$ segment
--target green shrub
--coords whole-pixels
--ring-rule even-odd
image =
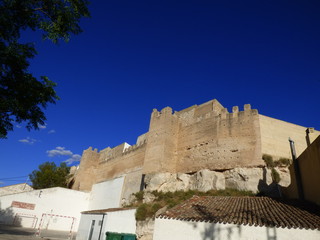
[[[138,202],[142,202],[143,200],[144,192],[142,191],[140,191],[134,194],[134,195],[136,198]]]
[[[279,173],[275,170],[277,169],[273,168],[271,170],[271,174],[272,178],[275,183],[279,183],[281,179]]]
[[[148,218],[154,218],[157,211],[162,208],[166,206],[169,208],[171,208],[179,204],[195,195],[202,196],[253,196],[254,194],[250,191],[240,191],[233,189],[227,189],[225,190],[211,190],[207,192],[202,192],[195,190],[183,191],[169,192],[165,192],[167,193],[154,191],[151,193],[157,198],[151,203],[142,203],[143,196],[143,192],[139,192],[134,195],[138,198],[142,200],[141,201],[131,205],[137,207],[136,216],[136,221],[142,221]]]
[[[135,216],[136,218],[136,220],[141,221],[146,219],[148,215],[148,208],[147,204],[142,204],[137,208]]]
[[[274,167],[274,163],[273,158],[272,156],[267,154],[263,154],[262,158],[265,162],[267,167],[271,168]]]

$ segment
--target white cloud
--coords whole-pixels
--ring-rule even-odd
[[[22,128],[22,126],[18,124],[15,126],[18,128]]]
[[[66,148],[64,147],[58,147],[60,146],[56,147],[56,148],[52,150],[48,150],[47,153],[49,157],[60,156],[71,156],[73,155],[72,151],[64,149]]]
[[[29,137],[26,137],[28,138],[18,140],[19,142],[31,145],[35,143],[36,141],[37,143],[37,140]]]
[[[46,129],[46,124],[44,125],[38,124],[38,127],[41,129]]]
[[[47,132],[49,133],[47,134],[52,134],[56,132],[55,130],[51,130]]]
[[[72,157],[64,161],[65,162],[69,165],[70,165],[75,162],[79,162],[81,158],[81,155],[77,154],[74,154],[71,156]]]
[[[69,158],[68,159],[63,162],[65,162],[69,165],[75,162],[79,162],[81,158],[81,155],[77,154],[73,154],[73,152],[69,150],[65,149],[65,147],[63,147],[59,146],[54,149],[46,151],[49,157],[62,156],[69,156]]]

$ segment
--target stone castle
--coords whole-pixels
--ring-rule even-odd
[[[271,155],[274,159],[291,158],[290,146],[288,141],[289,137],[295,141],[296,150],[298,155],[307,147],[306,136],[306,127],[300,126],[259,114],[256,109],[251,109],[250,104],[246,104],[241,112],[236,105],[230,112],[215,99],[200,105],[195,105],[180,111],[173,112],[169,106],[159,111],[154,109],[152,113],[148,132],[138,137],[136,144],[131,146],[125,142],[113,148],[108,147],[100,151],[90,148],[84,150],[79,167],[70,185],[71,189],[90,191],[93,184],[116,178],[121,176],[125,176],[124,192],[133,192],[127,188],[135,188],[138,192],[141,181],[145,175],[162,172],[173,173],[185,173],[190,174],[203,169],[222,171],[244,167],[249,168],[266,166],[261,157],[265,154]],[[309,128],[308,137],[311,142],[320,135],[319,131]]]

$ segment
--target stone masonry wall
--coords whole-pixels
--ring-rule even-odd
[[[72,189],[76,190],[89,191],[91,190],[92,185],[96,183],[96,177],[95,179],[98,162],[99,156],[100,156],[97,150],[97,149],[92,150],[92,147],[90,147],[86,150],[84,150],[82,155],[81,162],[79,168],[74,177],[74,182],[72,186]]]
[[[258,166],[264,164],[261,159],[261,154],[260,135],[258,114],[257,110],[251,110],[250,105],[246,105],[245,111],[238,112],[238,107],[234,107],[233,113],[228,113],[225,108],[218,114],[214,111],[207,112],[197,116],[195,110],[193,121],[188,120],[186,124],[183,120],[180,124],[180,127],[177,154],[176,172],[194,172],[205,168],[213,170],[221,170],[247,166]]]
[[[205,169],[222,171],[235,168],[248,167],[261,167],[265,165],[262,159],[262,154],[270,154],[276,159],[280,157],[290,158],[290,153],[288,137],[290,137],[296,142],[297,152],[301,152],[306,148],[305,127],[300,126],[261,115],[247,103],[241,112],[237,106],[233,108],[231,114],[215,99],[200,105],[195,105],[175,113],[168,106],[160,111],[154,109],[152,113],[148,132],[138,137],[136,145],[130,146],[127,142],[113,148],[107,147],[99,152],[90,148],[84,151],[79,168],[74,177],[73,189],[90,191],[92,185],[99,182],[126,175],[132,172],[138,172],[142,175],[162,172],[177,173],[190,173]],[[319,131],[311,131],[311,141],[318,135]],[[136,180],[140,176],[135,176]]]
[[[113,148],[109,147],[98,152],[96,148],[94,151],[91,147],[83,152],[79,169],[76,173],[74,177],[74,182],[71,189],[86,191],[90,191],[93,184],[118,177],[126,174],[132,172],[136,171],[142,168],[145,156],[145,152],[146,140],[143,141],[138,141],[139,145],[135,145],[131,146],[129,144],[125,143],[122,144]]]
[[[100,182],[105,180],[114,178],[137,170],[142,168],[144,162],[145,156],[145,145],[143,145],[138,148],[131,151],[126,151],[120,155],[110,160],[106,161],[100,161],[98,165],[98,169],[96,171],[97,175],[96,176],[96,182]]]

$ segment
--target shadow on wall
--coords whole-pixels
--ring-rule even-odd
[[[0,203],[0,224],[7,225],[12,225],[16,226],[21,227],[21,220],[20,218],[16,218],[15,213],[13,212],[11,207],[10,207],[3,209],[1,207],[1,201]]]
[[[258,192],[257,196],[265,196],[277,198],[281,197],[280,194],[280,189],[278,184],[273,181],[271,184],[267,184],[267,169],[265,168],[263,168],[263,179],[260,179],[258,184],[258,188],[259,194]]]
[[[232,240],[239,239],[243,237],[248,239],[252,237],[253,236],[241,236],[244,234],[243,231],[243,226],[242,225],[238,225],[228,226],[222,223],[216,223],[216,224],[212,222],[210,225],[207,225],[201,234],[201,239],[204,240]],[[205,222],[210,223],[209,219],[213,219],[212,218],[208,211],[207,211],[205,206],[201,206],[197,205],[193,207],[198,213],[202,215],[205,220]],[[266,240],[277,240],[277,235],[276,228],[272,228],[266,227]],[[192,223],[193,228],[197,228],[197,222],[193,222],[195,223]],[[229,216],[220,216],[222,220]],[[265,221],[267,221],[268,222],[266,218]],[[251,215],[253,214],[252,212]]]

